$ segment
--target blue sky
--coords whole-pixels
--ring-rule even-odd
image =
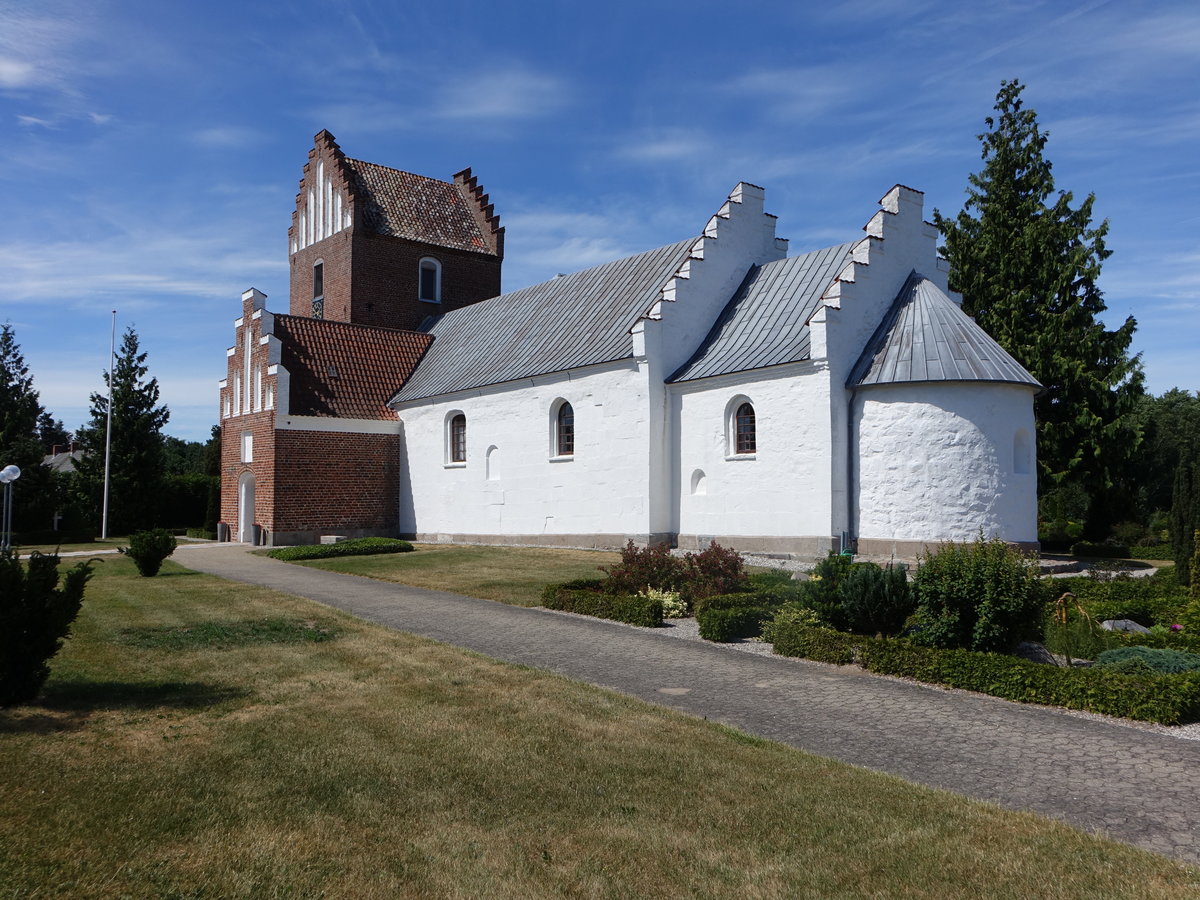
[[[794,253],[855,238],[885,192],[897,181],[926,192],[926,214],[960,210],[968,175],[980,167],[978,140],[1002,78],[1020,79],[1045,131],[1059,189],[1097,196],[1095,212],[1110,221],[1110,257],[1101,278],[1111,326],[1134,314],[1149,390],[1200,389],[1200,7],[1193,2],[855,2],[509,2],[341,0],[154,2],[123,0],[0,0],[0,321],[11,321],[45,405],[72,429],[87,419],[88,394],[102,388],[112,309],[138,332],[172,414],[167,433],[202,440],[216,419],[216,392],[243,289],[257,286],[279,312],[287,309],[286,232],[302,167],[316,131],[328,127],[347,155],[439,178],[471,165],[500,211],[506,231],[505,290],[697,234],[739,179],[762,185]]]

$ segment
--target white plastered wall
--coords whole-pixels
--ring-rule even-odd
[[[861,543],[971,541],[980,533],[1014,543],[1036,542],[1036,464],[1031,446],[1034,426],[1031,387],[993,383],[940,383],[878,385],[858,392],[854,402],[854,441],[858,449],[856,481],[857,532]]]
[[[433,539],[505,537],[523,542],[589,545],[588,537],[599,537],[601,546],[615,543],[603,536],[649,536],[647,451],[651,428],[644,368],[633,360],[406,404],[398,410],[403,421],[401,531]],[[568,458],[554,456],[553,418],[559,400],[570,401],[574,412],[575,450]],[[460,465],[448,461],[445,444],[446,420],[455,411],[466,415],[467,460]]]
[[[781,538],[751,543],[783,551],[817,552],[832,545],[830,476],[829,460],[829,380],[825,366],[799,363],[761,371],[672,385],[672,405],[679,432],[676,495],[680,543],[703,542],[712,536],[737,544],[736,538]],[[756,453],[738,454],[731,435],[732,414],[742,401],[752,403],[756,419]]]
[[[853,532],[851,505],[855,488],[851,481],[850,410],[851,392],[844,386],[862,351],[912,271],[918,271],[947,291],[945,268],[936,255],[936,228],[923,220],[923,193],[897,185],[880,200],[880,208],[863,228],[867,235],[856,247],[853,258],[823,296],[823,303],[810,318],[811,358],[828,364],[831,392],[829,409],[831,517],[829,533]]]

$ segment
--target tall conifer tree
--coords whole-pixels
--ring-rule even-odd
[[[45,413],[11,324],[5,322],[0,328],[0,468],[15,464],[21,471],[20,479],[13,484],[13,526],[16,533],[49,530],[56,499],[49,470],[41,465],[44,454],[38,431],[39,418]]]
[[[1135,450],[1139,436],[1133,409],[1142,390],[1141,360],[1128,352],[1137,322],[1130,316],[1119,329],[1108,331],[1096,317],[1106,309],[1097,282],[1103,260],[1111,254],[1104,243],[1108,222],[1092,225],[1093,194],[1074,208],[1071,192],[1056,191],[1050,163],[1043,154],[1048,135],[1039,129],[1035,112],[1021,104],[1022,85],[1016,80],[1002,82],[987,133],[981,134],[983,170],[970,176],[965,207],[953,220],[934,211],[934,221],[944,239],[943,253],[951,264],[950,287],[963,295],[963,309],[1046,387],[1036,400],[1040,496],[1073,484],[1082,487],[1090,499],[1089,533],[1101,537],[1112,519],[1106,495],[1114,473]]]
[[[158,406],[159,390],[156,378],[148,377],[147,354],[140,351],[137,333],[130,327],[125,331],[113,371],[113,406],[110,477],[109,534],[123,534],[157,525],[159,498],[165,467],[162,429],[169,417],[167,406]],[[102,508],[106,427],[108,400],[106,386],[105,391],[91,394],[91,421],[81,431],[79,436],[85,455],[78,468],[79,483],[98,522]],[[106,371],[102,376],[107,386]]]

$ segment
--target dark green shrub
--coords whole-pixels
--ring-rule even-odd
[[[1092,558],[1124,559],[1130,557],[1130,551],[1127,546],[1109,542],[1097,543],[1085,541],[1079,541],[1070,546],[1070,554],[1077,557]]]
[[[684,578],[681,588],[686,601],[694,605],[710,596],[733,593],[748,586],[741,555],[736,551],[722,546],[713,541],[708,548],[696,554],[687,553],[684,560],[685,567]]]
[[[1183,652],[1167,649],[1154,649],[1143,646],[1135,646],[1118,649],[1107,650],[1096,656],[1095,668],[1125,671],[1129,668],[1126,664],[1132,660],[1138,660],[1150,671],[1156,674],[1172,674],[1186,672],[1200,671],[1200,654]]]
[[[370,537],[347,540],[331,544],[321,544],[279,548],[268,551],[267,555],[275,559],[286,561],[297,561],[323,559],[351,556],[410,552],[414,549],[412,544],[405,540],[377,537]]]
[[[613,566],[600,568],[606,573],[604,591],[614,594],[634,594],[649,587],[661,590],[681,590],[685,569],[684,561],[671,555],[668,547],[663,543],[640,548],[630,539],[621,552],[621,561]]]
[[[1097,622],[1109,619],[1131,619],[1147,627],[1159,623],[1168,625],[1173,623],[1179,610],[1187,603],[1187,592],[1165,579],[1151,577],[1099,580],[1087,577],[1054,580],[1054,588],[1073,592],[1078,601]]]
[[[157,575],[164,560],[172,554],[176,548],[176,538],[163,528],[136,532],[129,538],[130,546],[118,548],[121,553],[133,559],[141,576],[150,577]]]
[[[795,581],[790,571],[782,569],[770,569],[765,571],[755,572],[746,576],[751,590],[761,590],[792,585]]]
[[[49,674],[48,664],[58,651],[79,611],[87,582],[92,576],[92,562],[82,562],[67,570],[59,588],[58,555],[33,552],[24,567],[16,554],[6,551],[0,554],[0,646],[0,707],[7,707],[31,701],[37,697]]]
[[[1004,655],[956,649],[944,650],[921,646],[904,639],[867,637],[797,624],[780,624],[776,629],[774,645],[775,653],[837,664],[857,662],[869,671],[965,689],[1020,702],[1045,704],[1172,725],[1200,720],[1200,673],[1148,676],[1127,675],[1095,668],[1068,668],[1044,665]]]
[[[614,594],[592,590],[568,588],[564,585],[549,585],[543,591],[542,604],[545,608],[593,616],[645,627],[661,627],[663,622],[663,605],[660,600],[632,594]]]
[[[872,563],[855,564],[838,586],[838,598],[848,627],[854,632],[896,634],[903,628],[905,622],[915,609],[915,603],[907,579],[905,566],[893,563],[884,568]]]
[[[731,608],[704,608],[697,612],[697,620],[701,638],[716,642],[730,642],[738,639],[757,636],[761,633],[763,624],[774,616],[775,609],[766,607],[750,607],[742,606]]]
[[[1041,625],[1045,595],[1040,585],[1036,561],[1026,557],[998,539],[984,540],[982,536],[969,544],[948,544],[924,560],[919,567],[912,586],[916,596],[921,642],[940,648],[963,648],[981,652],[1006,652],[1022,639],[1037,635]]]
[[[695,611],[697,615],[706,610],[718,610],[739,609],[754,606],[765,605],[760,600],[760,592],[745,591],[736,593],[712,595],[697,602],[695,606]]]
[[[1134,559],[1160,561],[1170,561],[1175,558],[1170,543],[1155,543],[1153,544],[1140,544],[1130,547],[1130,558]]]

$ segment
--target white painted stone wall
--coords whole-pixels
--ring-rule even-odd
[[[971,541],[978,533],[1012,542],[1036,542],[1036,462],[1033,456],[1032,388],[1014,385],[983,383],[926,383],[879,386],[859,391],[853,405],[854,442],[857,448],[858,470],[854,479],[858,539],[890,541]]]
[[[418,534],[535,536],[648,534],[650,414],[644,369],[632,361],[582,370],[405,405],[399,411],[404,427],[401,488],[401,532]],[[553,455],[554,413],[558,400],[571,402],[575,419],[575,453],[567,458]],[[448,417],[457,411],[466,415],[467,460],[460,464],[449,462],[446,441]]]
[[[678,424],[678,462],[676,480],[679,534],[687,535],[734,535],[829,539],[831,523],[829,464],[829,390],[826,370],[807,362],[672,386],[674,417]],[[756,418],[756,453],[747,455],[735,453],[732,417],[742,401],[752,403]]]

